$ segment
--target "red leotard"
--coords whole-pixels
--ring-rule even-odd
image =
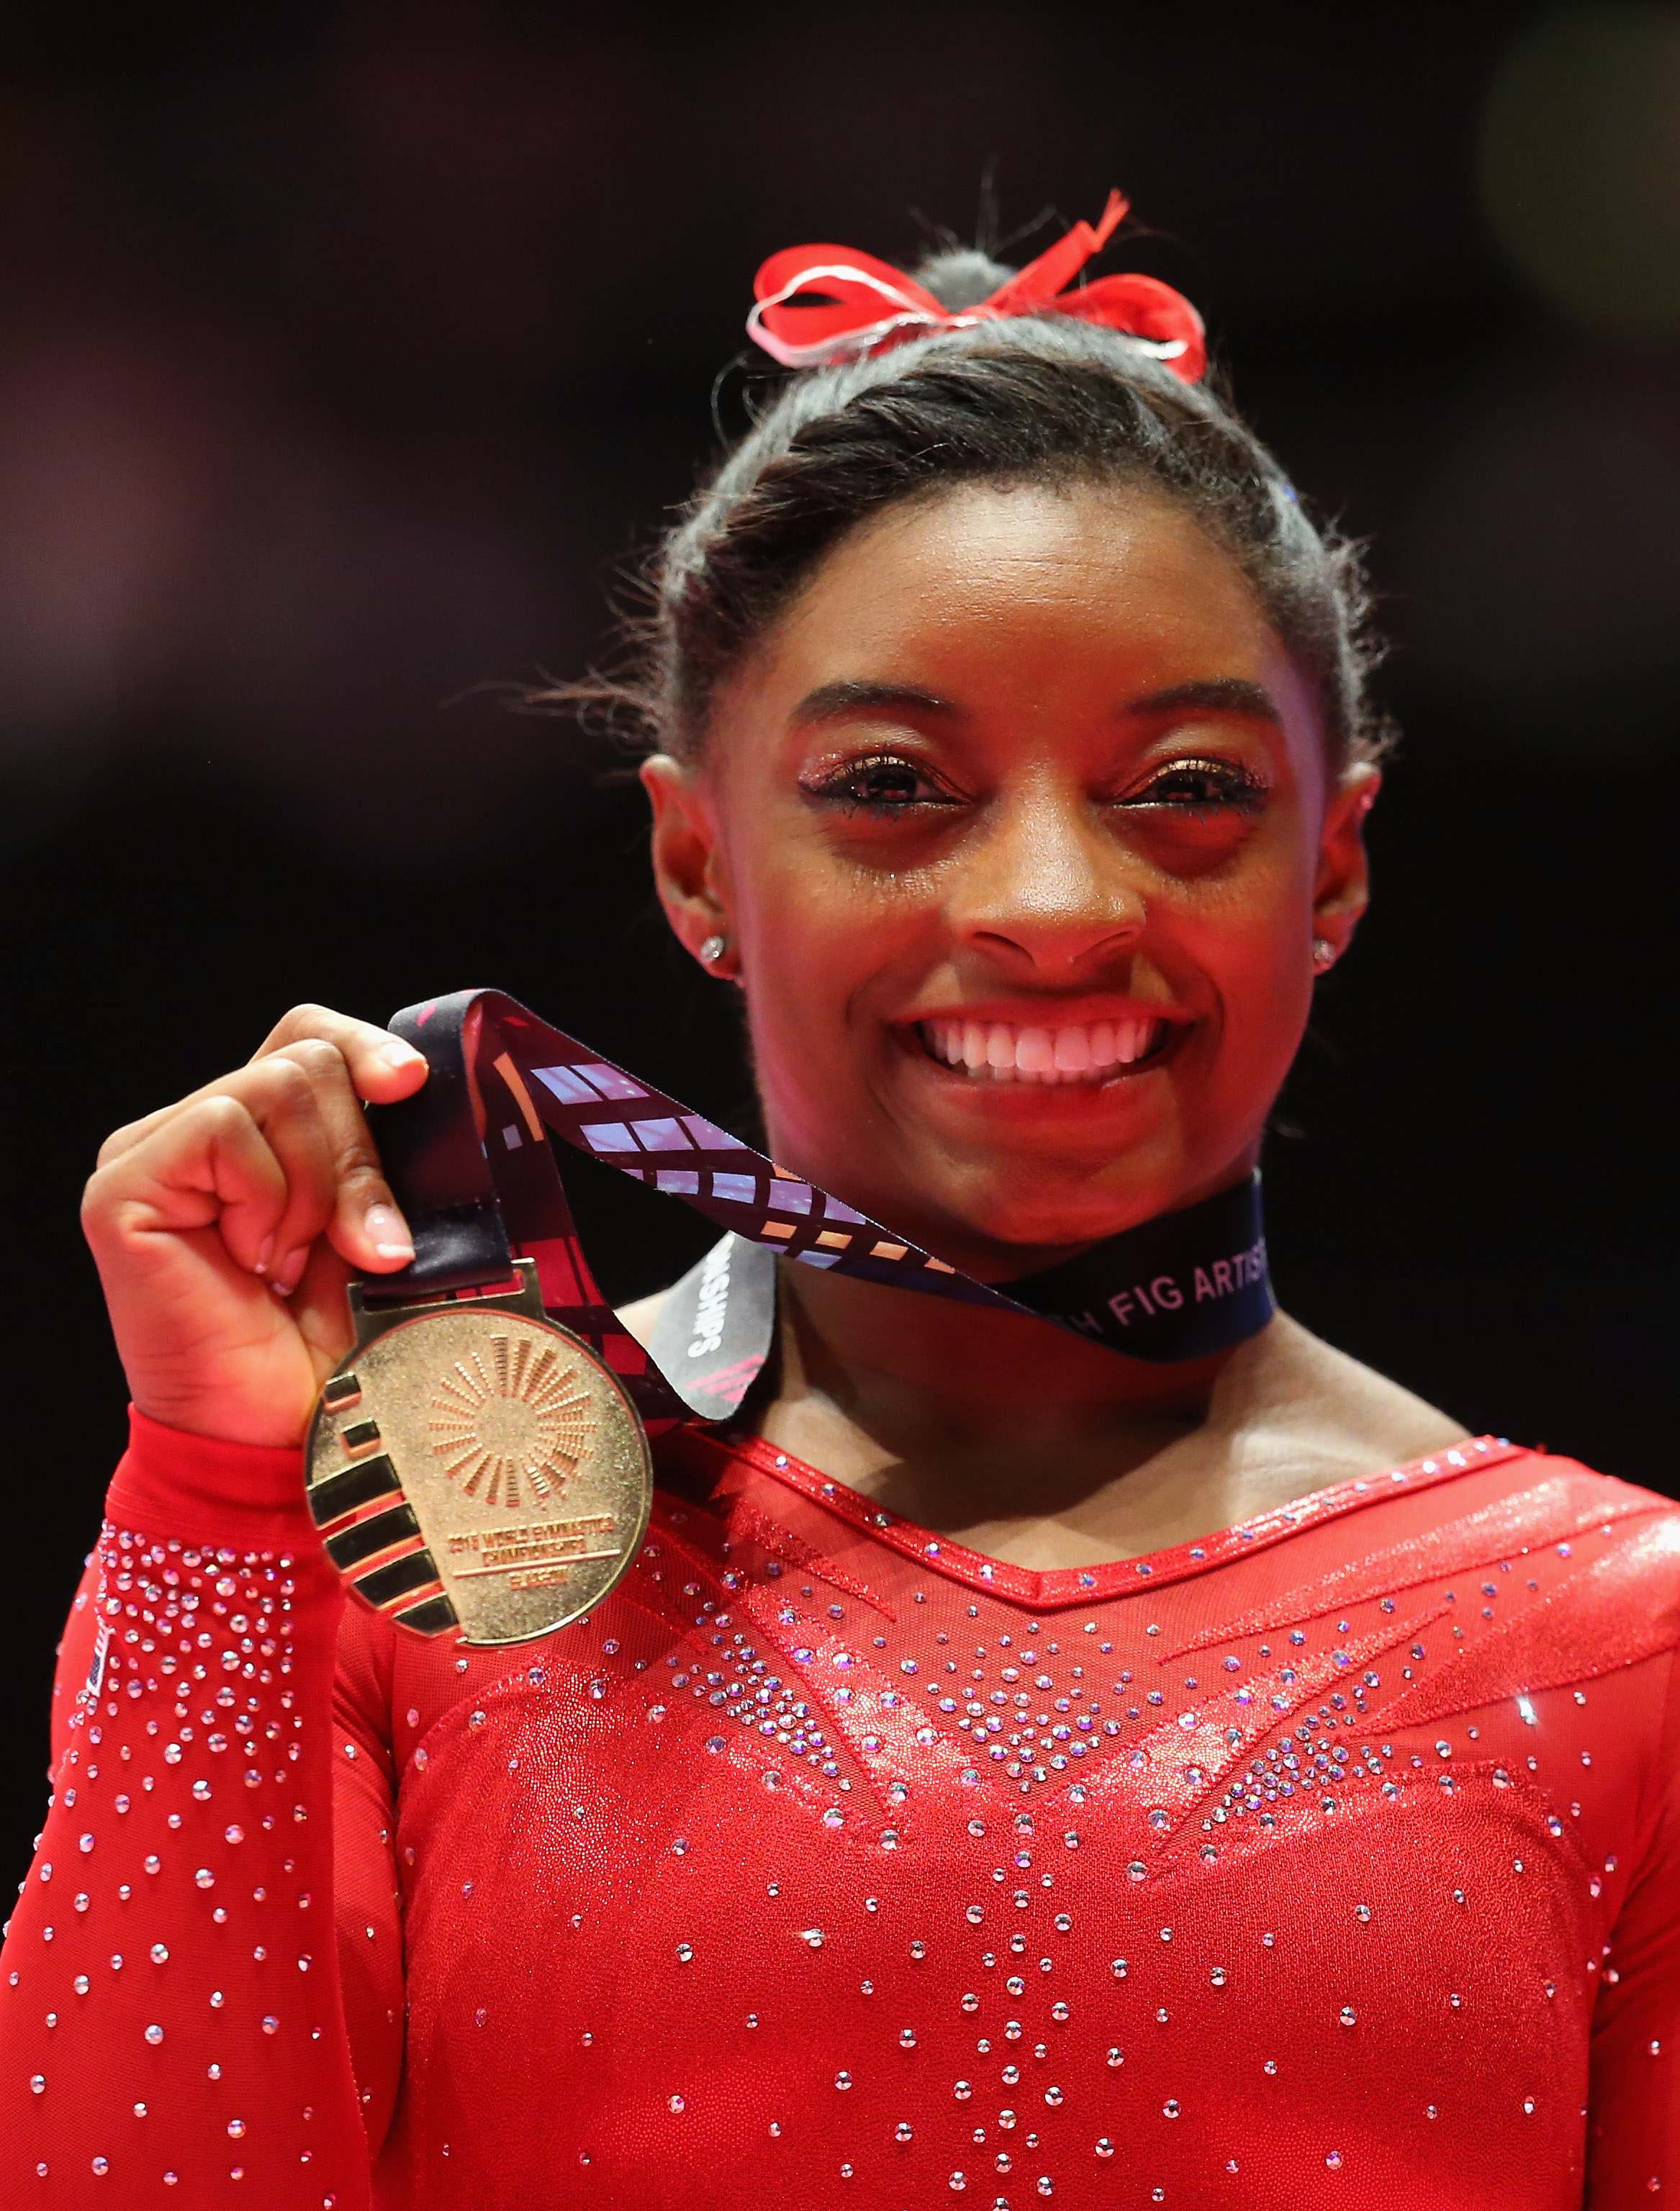
[[[1038,1575],[937,1541],[761,1445],[682,1435],[662,1449],[668,1480],[637,1569],[590,1620],[518,1651],[464,1652],[345,1610],[302,1506],[296,1454],[226,1446],[138,1421],[64,1648],[47,1832],[10,1923],[0,1995],[0,2197],[6,2206],[246,2205],[253,2211],[777,2205],[916,2211],[961,2196],[974,2206],[1364,2208],[1628,2207],[1680,2189],[1680,1832],[1673,1653],[1680,1635],[1680,1512],[1572,1463],[1483,1440],[1140,1561]]]

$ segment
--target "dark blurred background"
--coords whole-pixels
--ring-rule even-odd
[[[1143,223],[1101,265],[1150,269],[1201,304],[1239,400],[1321,506],[1374,542],[1404,745],[1374,822],[1379,898],[1356,955],[1330,982],[1269,1154],[1271,1238],[1284,1297],[1301,1318],[1463,1418],[1671,1489],[1671,977],[1679,949],[1671,814],[1680,721],[1680,15],[1670,8],[794,7],[650,12],[465,4],[12,8],[0,27],[0,768],[8,953],[6,1431],[9,1823],[0,1827],[0,1881],[21,1873],[40,1806],[52,1651],[121,1439],[124,1393],[75,1214],[100,1135],[245,1058],[286,1005],[314,996],[376,1018],[433,990],[491,981],[725,1119],[747,1093],[727,997],[668,951],[649,908],[640,802],[559,724],[512,716],[474,684],[580,670],[610,649],[610,599],[717,442],[743,419],[743,318],[759,259],[810,237],[911,259],[940,225],[972,238],[984,173],[994,162],[1004,231],[1053,209],[1017,260],[1124,185]],[[679,1207],[622,1219],[583,1192],[609,1293],[638,1294],[688,1263],[706,1234]]]

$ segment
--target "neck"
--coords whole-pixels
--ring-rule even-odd
[[[772,1384],[781,1427],[848,1431],[856,1442],[847,1457],[871,1471],[959,1459],[973,1480],[991,1467],[1041,1497],[1060,1467],[1076,1483],[1089,1448],[1099,1441],[1110,1480],[1205,1422],[1222,1375],[1234,1355],[1229,1348],[1192,1360],[1165,1364],[1133,1360],[1050,1324],[1016,1314],[917,1296],[848,1278],[784,1266],[779,1304],[779,1371]],[[838,1436],[826,1437],[831,1460]]]
[[[1282,1314],[1239,1344],[1196,1361],[1149,1365],[1015,1314],[952,1305],[795,1268],[780,1304],[778,1354],[743,1414],[766,1439],[921,1525],[989,1554],[1040,1571],[1137,1556],[1231,1525],[1329,1484],[1445,1447],[1465,1434],[1460,1425],[1323,1345]]]

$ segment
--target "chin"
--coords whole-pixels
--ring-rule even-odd
[[[942,1208],[967,1239],[992,1247],[1005,1269],[1010,1267],[1010,1253],[1019,1254],[1013,1272],[1027,1273],[1051,1262],[1046,1255],[1092,1245],[1172,1208],[1179,1202],[1174,1180],[1141,1174],[1123,1178],[1123,1186],[1094,1190],[1088,1181],[1058,1189],[1040,1180],[1032,1188],[978,1189],[973,1184],[949,1192]]]

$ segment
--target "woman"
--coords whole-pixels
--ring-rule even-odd
[[[1260,1304],[1235,1342],[1142,1359],[1014,1311],[919,1297],[816,1268],[783,1267],[774,1354],[734,1420],[664,1439],[653,1530],[634,1571],[588,1620],[512,1652],[424,1641],[343,1602],[301,1499],[298,1449],[317,1387],[346,1345],[345,1280],[402,1268],[412,1249],[361,1113],[416,1090],[425,1063],[385,1031],[309,1007],[288,1015],[249,1065],[108,1141],[85,1207],[135,1404],[134,1438],[63,1648],[52,1811],[5,1947],[6,2202],[396,2206],[988,2203],[1611,2207],[1680,2184],[1671,2066],[1680,2024],[1673,1735],[1680,1522],[1660,1499],[1463,1428]],[[1160,287],[1056,294],[1102,233],[1085,232],[1031,283],[964,254],[907,278],[825,248],[762,276],[758,324],[784,359],[811,359],[666,545],[646,692],[656,878],[682,942],[743,990],[773,1157],[981,1281],[1016,1283],[1245,1187],[1319,973],[1345,953],[1368,899],[1362,825],[1379,785],[1355,558],[1313,529],[1272,459],[1195,377],[1198,325]],[[626,1321],[657,1343],[658,1299]]]

